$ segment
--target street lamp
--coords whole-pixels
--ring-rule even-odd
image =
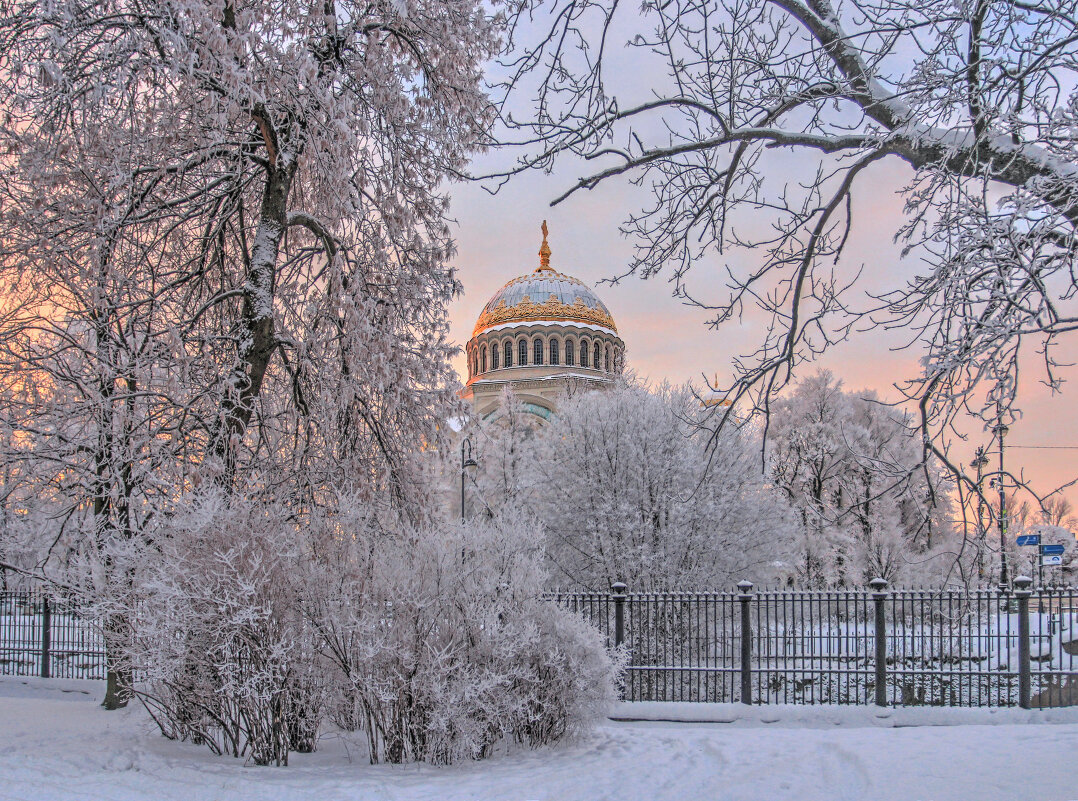
[[[466,520],[465,513],[465,482],[470,470],[473,476],[478,467],[478,463],[473,457],[473,448],[470,436],[465,436],[461,444],[461,520],[463,524]]]
[[[983,515],[983,495],[981,491],[982,471],[988,462],[983,447],[978,447],[975,454],[975,458],[971,461],[971,466],[976,468],[977,508],[977,531],[978,553],[978,575],[979,579],[984,579],[984,558],[986,547],[986,534]]]
[[[998,480],[999,502],[999,522],[1001,565],[1000,582],[1002,587],[1009,587],[1009,579],[1006,547],[1007,517],[1004,472],[1004,438],[1010,429],[1002,421],[1001,415],[999,421],[993,430],[999,440],[999,459]]]

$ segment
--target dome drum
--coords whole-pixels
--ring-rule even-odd
[[[518,376],[531,376],[539,368],[542,372],[571,373],[583,377],[609,379],[623,370],[624,345],[619,336],[596,326],[586,327],[558,321],[540,321],[533,324],[492,329],[472,338],[467,346],[469,384],[480,379],[506,380]]]

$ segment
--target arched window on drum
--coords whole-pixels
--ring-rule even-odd
[[[574,366],[575,361],[574,346],[574,341],[568,338],[565,342],[565,364],[570,367]]]
[[[593,368],[597,370],[601,369],[600,356],[600,345],[598,341],[594,342],[593,359]]]
[[[495,370],[499,369],[499,357],[500,353],[498,345],[495,343],[491,348],[491,369]]]
[[[541,365],[544,363],[543,358],[543,340],[537,337],[533,341],[533,364],[537,365]]]
[[[481,352],[481,358],[480,362],[481,372],[484,373],[487,371],[487,346],[483,345]]]
[[[589,344],[587,340],[582,340],[580,344],[580,367],[584,368],[588,368]]]
[[[519,366],[527,366],[528,362],[527,355],[527,340],[522,339],[518,341],[518,362]]]
[[[559,343],[557,339],[552,338],[549,343],[550,357],[550,364],[553,366],[559,366],[560,364]]]
[[[508,368],[512,367],[512,343],[508,341],[504,343],[504,366]]]

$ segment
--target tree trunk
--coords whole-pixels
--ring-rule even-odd
[[[221,461],[222,471],[219,482],[229,490],[234,482],[239,441],[246,431],[276,344],[273,310],[273,298],[276,279],[276,264],[281,238],[287,226],[287,203],[296,164],[271,168],[266,179],[259,222],[243,287],[243,300],[240,331],[241,349],[236,363],[229,377],[220,415],[212,443],[212,453]]]
[[[125,707],[132,696],[133,678],[129,667],[125,665],[120,644],[128,641],[131,635],[130,622],[122,615],[111,615],[106,619],[104,634],[107,666],[106,691],[102,706],[109,711]]]

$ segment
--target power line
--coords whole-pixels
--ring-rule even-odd
[[[1017,445],[1007,444],[1007,449],[1012,449],[1016,448],[1021,449],[1057,449],[1078,450],[1078,445],[1049,445],[1045,446],[1031,445]]]

